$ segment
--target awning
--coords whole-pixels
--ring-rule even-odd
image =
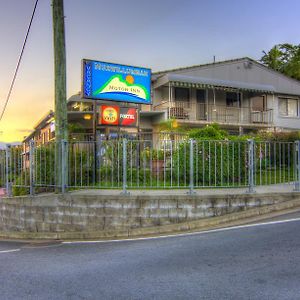
[[[236,90],[257,92],[270,93],[275,93],[275,88],[271,85],[266,85],[242,82],[240,81],[231,81],[216,79],[200,77],[182,75],[178,74],[167,74],[159,79],[159,85],[156,85],[156,87],[169,83],[173,86],[184,87],[188,87],[201,89],[206,88],[215,89],[219,89],[227,91],[236,91]]]

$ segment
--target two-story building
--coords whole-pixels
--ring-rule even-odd
[[[232,132],[245,132],[261,130],[300,130],[300,114],[299,110],[300,88],[300,82],[271,69],[249,58],[242,58],[233,60],[176,69],[154,73],[152,77],[152,85],[153,99],[152,110],[156,112],[164,112],[164,119],[175,118],[179,124],[185,124],[191,127],[198,127],[212,123],[216,123]]]

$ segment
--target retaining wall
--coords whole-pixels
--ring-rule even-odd
[[[138,234],[142,229],[163,227],[167,225],[179,225],[198,220],[210,220],[216,217],[231,214],[242,211],[247,211],[252,208],[269,206],[287,201],[294,200],[300,204],[300,193],[295,193],[220,195],[208,195],[204,196],[196,195],[178,195],[153,196],[149,195],[131,196],[84,195],[73,193],[63,195],[53,194],[7,198],[0,198],[0,236],[5,237],[34,238],[74,238],[97,237],[128,236],[133,233]]]

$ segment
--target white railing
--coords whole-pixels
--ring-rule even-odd
[[[169,102],[165,101],[160,105],[155,106],[153,110],[164,110],[168,111],[169,118],[184,119],[192,121],[202,121],[223,123],[230,124],[273,124],[273,110],[269,109],[264,111],[254,111],[249,107],[235,107],[223,105],[214,105],[202,103],[192,103],[188,101],[177,101]]]

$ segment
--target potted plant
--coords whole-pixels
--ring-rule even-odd
[[[152,160],[152,172],[156,173],[160,173],[163,169],[165,165],[165,162],[166,156],[163,150],[161,149],[152,149],[151,152],[150,157]]]

